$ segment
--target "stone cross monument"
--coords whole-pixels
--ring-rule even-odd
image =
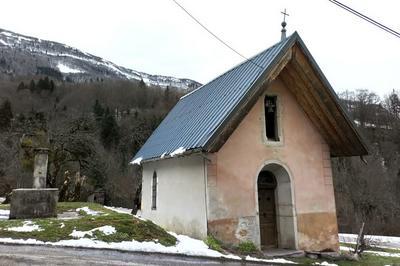
[[[48,163],[48,154],[49,150],[45,148],[36,148],[35,150],[33,178],[33,188],[26,188],[14,189],[12,192],[10,208],[10,219],[26,219],[37,218],[56,217],[57,213],[56,209],[58,198],[58,188],[46,188],[46,184]]]

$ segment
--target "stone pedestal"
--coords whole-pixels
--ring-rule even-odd
[[[16,189],[12,191],[11,201],[10,208],[10,219],[24,219],[57,217],[57,212],[56,208],[58,200],[58,189],[48,188],[49,189],[44,188],[42,189]]]

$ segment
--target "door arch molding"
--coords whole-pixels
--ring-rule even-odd
[[[261,245],[260,218],[258,196],[258,176],[263,171],[268,171],[272,173],[276,180],[275,198],[276,220],[278,244],[278,248],[285,248],[296,249],[298,248],[297,225],[294,189],[294,182],[289,168],[281,162],[276,160],[272,160],[270,161],[266,161],[259,169],[255,178],[255,191],[256,207],[259,238],[259,242]]]

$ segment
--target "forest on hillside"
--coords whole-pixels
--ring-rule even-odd
[[[30,187],[32,182],[33,150],[37,147],[46,147],[50,149],[47,186],[62,188],[66,180],[70,180],[70,193],[63,191],[64,200],[76,201],[86,200],[88,195],[98,189],[105,190],[107,204],[132,207],[136,193],[140,187],[140,167],[128,165],[131,158],[178,100],[183,93],[173,88],[148,87],[144,82],[102,80],[85,83],[73,83],[54,81],[44,76],[15,81],[0,81],[0,197],[15,187]],[[400,94],[397,90],[382,98],[367,90],[345,91],[339,95],[343,106],[348,112],[366,141],[371,154],[362,159],[358,157],[344,158],[332,158],[337,211],[340,232],[357,232],[362,222],[366,223],[367,234],[400,235],[400,228],[398,222],[400,211]],[[82,185],[77,194],[77,183]]]
[[[88,195],[97,190],[105,191],[106,201],[109,204],[132,207],[134,196],[140,182],[140,173],[137,167],[129,165],[130,160],[182,94],[174,88],[149,87],[142,81],[107,80],[84,83],[56,82],[46,77],[27,79],[21,81],[0,81],[0,196],[17,187],[30,187],[32,183],[34,149],[38,147],[50,148],[47,186],[61,188],[65,181],[69,181],[68,190],[60,192],[66,201],[86,200]],[[79,190],[74,189],[79,182]]]
[[[355,91],[347,91],[339,94],[343,106],[348,112],[357,126],[369,149],[369,155],[362,159],[356,157],[332,159],[336,203],[339,226],[339,231],[357,233],[363,221],[365,223],[367,234],[394,235],[400,236],[400,228],[397,223],[400,215],[400,91],[393,90],[390,94],[381,98],[374,93],[366,90],[357,90]]]

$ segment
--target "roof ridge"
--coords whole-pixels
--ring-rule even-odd
[[[242,65],[246,63],[251,62],[261,68],[257,63],[253,62],[254,59],[264,53],[284,42],[291,38],[295,35],[298,35],[296,31],[284,39],[261,51],[249,58],[243,61],[242,61],[216,77],[199,87],[192,91],[180,97],[180,100],[185,98],[189,96],[198,91],[208,84],[220,78],[236,69]]]

